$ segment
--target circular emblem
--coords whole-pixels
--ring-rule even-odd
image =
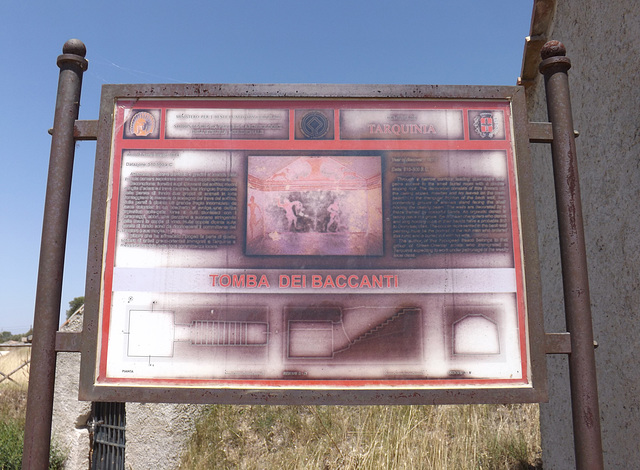
[[[319,139],[324,137],[327,133],[329,129],[329,120],[325,115],[317,111],[311,111],[302,118],[300,125],[300,129],[304,136],[310,139]]]
[[[156,121],[154,117],[151,113],[147,112],[138,112],[132,117],[130,121],[129,128],[130,133],[140,137],[146,136],[154,132],[156,125]]]

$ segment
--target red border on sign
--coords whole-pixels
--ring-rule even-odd
[[[270,388],[343,388],[351,389],[374,388],[484,386],[526,385],[530,383],[528,365],[526,309],[521,239],[515,169],[510,104],[507,100],[487,101],[459,100],[409,101],[401,100],[215,100],[147,100],[139,101],[123,100],[117,103],[115,114],[110,187],[110,201],[107,214],[107,239],[104,263],[104,279],[101,309],[101,335],[99,339],[99,352],[97,384],[196,386],[231,388],[265,387]],[[109,333],[116,243],[122,157],[123,150],[135,150],[186,149],[209,150],[342,151],[367,150],[500,150],[506,152],[510,203],[514,266],[516,275],[516,291],[519,335],[521,378],[509,379],[449,379],[381,380],[358,379],[350,380],[268,380],[240,379],[236,380],[204,379],[114,378],[107,377],[107,360],[109,352]],[[193,109],[227,108],[232,109],[289,109],[289,138],[280,140],[192,139],[165,139],[166,109],[186,107]],[[339,140],[339,111],[343,109],[390,109],[459,110],[463,117],[464,138],[458,140]],[[322,109],[334,108],[335,139],[312,141],[294,139],[294,109]],[[160,139],[155,140],[124,139],[121,131],[125,121],[125,108],[132,110],[154,108],[161,109]],[[506,138],[502,140],[470,140],[468,110],[479,110],[503,111]]]

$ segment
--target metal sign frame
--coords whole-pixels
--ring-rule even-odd
[[[528,146],[529,139],[523,87],[319,85],[105,85],[103,89],[100,112],[90,236],[79,399],[97,401],[181,402],[195,403],[346,404],[520,403],[546,401],[547,395],[545,349],[534,208]],[[123,148],[113,149],[113,142],[123,142],[127,130],[119,127],[123,122],[118,110],[118,103],[132,103],[130,108],[138,111],[142,128],[158,116],[148,112],[149,108],[165,110],[160,104],[178,100],[181,107],[186,103],[218,102],[227,107],[234,103],[263,103],[266,110],[271,103],[290,103],[292,108],[329,109],[337,103],[351,103],[362,109],[378,106],[389,110],[389,102],[409,106],[428,103],[466,103],[464,123],[467,143],[472,119],[466,110],[480,110],[492,103],[499,103],[507,109],[504,125],[511,130],[506,140],[510,145],[509,154],[513,163],[511,187],[513,193],[511,229],[519,235],[511,247],[520,261],[515,268],[520,285],[518,302],[521,321],[517,328],[523,368],[522,376],[517,380],[459,380],[450,377],[422,381],[415,386],[410,380],[378,380],[366,382],[327,379],[314,381],[260,380],[221,381],[124,379],[112,380],[105,376],[105,324],[103,315],[110,305],[104,298],[112,293],[113,260],[109,254],[115,243],[114,231],[119,224],[115,208],[108,206],[114,195],[114,168],[122,164]],[[314,134],[327,123],[317,116],[320,121],[310,122],[309,133]],[[247,223],[247,197],[246,192],[238,220]],[[478,139],[477,150],[492,149],[486,140]],[[144,150],[144,137],[132,148]],[[312,135],[314,146],[322,136]],[[114,166],[114,154],[121,163]],[[277,154],[277,145],[268,147]],[[291,122],[291,129],[300,124]]]

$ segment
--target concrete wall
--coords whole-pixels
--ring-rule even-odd
[[[67,457],[65,467],[74,470],[85,470],[89,468],[89,456],[90,442],[87,424],[91,411],[91,402],[78,402],[78,385],[80,366],[80,353],[58,353],[56,361],[56,374],[52,423],[52,442],[59,447]],[[75,315],[71,320],[60,329],[63,331],[82,331],[82,315]]]
[[[640,54],[640,16],[636,2],[589,0],[574,2],[558,0],[554,20],[547,37],[562,41],[573,64],[569,74],[575,128],[580,132],[577,147],[588,256],[594,335],[600,346],[596,351],[605,468],[638,468],[640,460],[640,357],[637,346],[640,334],[640,76],[638,69]],[[550,145],[532,144],[535,173],[536,201],[543,282],[543,293],[547,332],[565,331],[550,151]],[[551,402],[541,407],[543,458],[545,470],[575,469],[567,362],[565,356],[552,356],[548,358]],[[528,93],[531,121],[547,121],[544,85],[540,77]]]

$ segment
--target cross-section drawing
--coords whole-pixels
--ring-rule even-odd
[[[500,353],[500,342],[497,324],[489,318],[481,314],[469,314],[464,317],[453,324],[453,354],[479,355]]]
[[[350,309],[346,311],[336,307],[324,308],[293,307],[285,310],[288,322],[287,347],[287,356],[288,360],[315,359],[330,359],[334,361],[346,360],[350,361],[389,360],[398,359],[403,360],[420,359],[422,350],[421,310],[417,308],[404,308],[394,311],[383,309],[379,311],[368,309]]]
[[[485,356],[487,360],[496,361],[504,360],[505,339],[504,325],[508,321],[503,306],[499,304],[491,305],[456,304],[446,306],[444,311],[445,315],[446,347],[452,360],[463,361],[474,356]]]
[[[268,322],[248,321],[206,320],[194,320],[187,324],[174,323],[176,315],[174,311],[130,310],[127,349],[127,356],[132,357],[174,357],[174,342],[187,343],[194,346],[235,347],[266,346],[268,342],[269,332]]]
[[[193,345],[210,346],[263,346],[267,344],[268,336],[268,324],[256,322],[222,321],[194,321],[187,327],[181,327],[188,330],[189,339]]]

